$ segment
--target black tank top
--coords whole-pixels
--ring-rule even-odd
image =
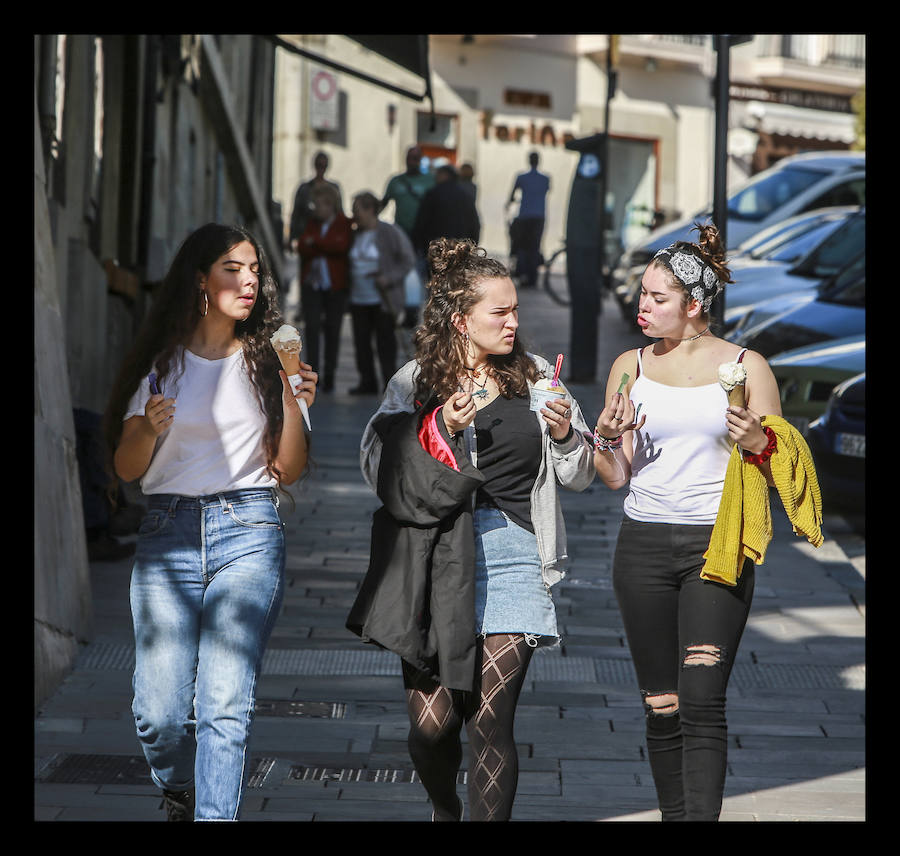
[[[522,527],[534,532],[531,516],[531,491],[540,467],[542,452],[542,433],[534,413],[529,410],[529,397],[515,397],[507,399],[501,395],[476,413],[475,424],[477,439],[477,466],[487,480],[477,493],[476,503],[496,506]]]

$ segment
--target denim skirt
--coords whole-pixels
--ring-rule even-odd
[[[495,633],[523,633],[531,647],[554,645],[559,642],[555,609],[549,588],[543,581],[536,536],[514,522],[497,507],[479,506],[475,509],[474,522],[476,547],[475,566],[476,628],[480,636]]]

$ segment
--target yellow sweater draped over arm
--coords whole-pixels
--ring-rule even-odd
[[[745,558],[749,557],[757,564],[762,564],[773,534],[768,483],[757,465],[744,462],[736,445],[728,462],[722,496],[708,549],[704,554],[705,562],[700,578],[733,586],[737,584]],[[803,536],[817,548],[823,543],[821,494],[810,450],[800,432],[780,416],[767,415],[762,418],[762,425],[773,429],[777,440],[776,450],[769,459],[772,478],[795,534]]]

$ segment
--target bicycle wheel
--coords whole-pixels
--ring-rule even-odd
[[[566,250],[564,246],[555,252],[545,263],[540,275],[541,284],[551,298],[558,304],[568,306],[570,302],[566,265]]]

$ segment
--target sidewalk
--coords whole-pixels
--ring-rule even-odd
[[[260,682],[243,821],[429,821],[432,811],[406,751],[407,718],[398,657],[363,644],[343,626],[368,562],[370,516],[379,503],[363,482],[358,465],[358,441],[377,400],[346,395],[357,382],[347,321],[335,394],[321,395],[312,410],[314,467],[308,479],[293,491],[297,508],[281,502],[288,540],[287,587],[283,610],[267,650]],[[729,764],[722,821],[865,821],[865,543],[838,517],[826,518],[826,543],[817,550],[795,536],[777,502],[772,505],[777,531],[764,565],[758,568],[754,603],[729,688]],[[570,575],[553,589],[564,645],[535,654],[517,711],[516,730],[521,772],[513,821],[657,821],[659,816],[644,746],[642,707],[611,584],[611,561],[624,498],[596,481],[586,493],[562,495],[573,563]],[[165,814],[138,747],[130,710],[133,652],[128,597],[130,561],[92,564],[96,636],[35,720],[35,820],[164,821]],[[551,360],[568,346],[568,310],[554,305],[543,292],[521,291],[520,321],[526,344]],[[618,352],[646,341],[626,328],[616,306],[607,302],[601,320],[600,378]],[[603,384],[572,389],[590,422],[598,414]],[[457,788],[465,800],[465,759]]]

